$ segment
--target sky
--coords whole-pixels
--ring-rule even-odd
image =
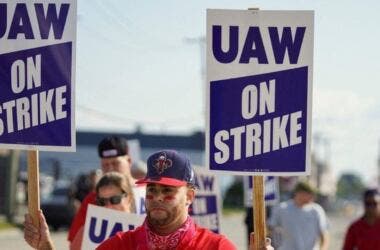
[[[174,1],[78,0],[77,56],[76,61],[76,122],[78,130],[103,130],[132,132],[139,128],[148,133],[191,133],[198,130],[204,130],[205,123],[204,88],[205,57],[202,48],[206,34],[206,9],[244,9],[255,7],[265,10],[315,10],[315,15],[312,132],[313,136],[312,149],[320,159],[329,163],[332,173],[337,177],[343,172],[352,171],[361,175],[369,185],[373,185],[377,174],[377,162],[380,152],[380,52],[379,46],[380,32],[378,25],[380,21],[380,1],[369,1],[365,4],[350,0],[322,1],[228,1],[224,0],[202,1]]]

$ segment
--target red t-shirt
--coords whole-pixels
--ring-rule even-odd
[[[72,242],[74,240],[75,236],[81,227],[84,226],[86,218],[87,210],[89,204],[96,204],[96,192],[90,192],[85,198],[82,202],[80,207],[73,220],[70,227],[68,235],[68,241]]]
[[[380,249],[380,218],[372,225],[370,225],[361,218],[353,223],[349,228],[346,234],[343,250],[355,250],[353,249],[362,250],[371,250]]]
[[[217,250],[236,250],[236,247],[226,238],[222,235],[216,234],[212,232],[205,228],[198,227],[196,224],[192,223],[191,227],[184,235],[175,250],[190,250],[201,249],[206,250],[210,249]],[[95,249],[100,250],[148,250],[147,238],[145,226],[143,225],[133,230],[125,232],[119,232],[114,236],[105,241]]]

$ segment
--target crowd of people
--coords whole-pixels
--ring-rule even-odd
[[[124,138],[114,136],[103,139],[98,146],[98,151],[101,163],[102,177],[98,180],[94,190],[89,193],[83,200],[69,230],[68,237],[71,250],[81,249],[87,208],[91,204],[128,213],[138,212],[135,196],[142,194],[134,191],[143,186],[144,191],[146,216],[143,224],[132,230],[118,233],[101,243],[97,249],[103,250],[114,249],[228,249],[236,249],[233,243],[223,235],[214,233],[207,229],[197,225],[189,215],[189,209],[197,191],[195,183],[193,167],[186,156],[173,150],[161,150],[151,155],[147,161],[147,168],[145,177],[136,180],[131,173],[131,164],[132,160],[128,152],[128,144]],[[267,224],[270,237],[274,239],[273,244],[278,250],[312,250],[316,249],[325,250],[329,249],[329,223],[325,212],[321,206],[314,202],[316,191],[312,186],[305,182],[299,182],[294,189],[293,198],[274,207]],[[380,249],[380,195],[377,189],[366,190],[363,196],[364,215],[350,226],[345,237],[343,250],[369,250]],[[25,215],[24,230],[24,237],[27,243],[34,248],[44,250],[54,249],[54,244],[50,236],[49,229],[42,211],[39,211],[39,226],[35,226],[29,214]],[[261,245],[261,249],[274,249],[269,239]],[[249,250],[254,250],[253,236],[249,243]]]

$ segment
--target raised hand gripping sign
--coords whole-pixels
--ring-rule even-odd
[[[206,165],[211,169],[237,174],[256,175],[294,175],[305,174],[309,172],[311,118],[313,49],[313,11],[270,11],[248,10],[207,10],[207,81],[206,88],[207,96],[206,155]]]
[[[35,150],[74,151],[75,147],[74,99],[75,73],[76,14],[76,0],[27,1],[13,0],[0,2],[0,135],[0,147],[7,148]]]

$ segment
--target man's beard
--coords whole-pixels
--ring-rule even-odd
[[[147,218],[149,223],[153,226],[159,226],[159,227],[167,225],[171,222],[174,221],[175,218],[178,213],[177,214],[178,208],[176,207],[174,208],[173,208],[171,212],[170,212],[165,209],[164,212],[166,215],[165,217],[161,218],[153,218],[150,211],[147,211]]]

